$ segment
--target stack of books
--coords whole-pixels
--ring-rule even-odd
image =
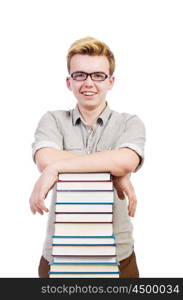
[[[116,256],[116,250],[115,237],[113,233],[113,215],[114,193],[113,184],[110,173],[63,173],[59,175],[59,179],[56,184],[56,194],[57,192],[55,207],[55,222],[54,235],[52,238],[52,254],[53,260],[50,264],[49,278],[66,278],[71,277],[86,278],[101,277],[106,278],[119,277],[119,268]]]

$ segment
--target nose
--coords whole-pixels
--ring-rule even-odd
[[[87,86],[93,86],[93,82],[90,76],[88,74],[88,76],[84,82],[84,85]]]

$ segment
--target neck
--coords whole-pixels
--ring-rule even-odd
[[[84,107],[80,106],[79,104],[77,105],[80,112],[83,118],[86,122],[88,126],[92,126],[93,123],[96,119],[102,112],[105,108],[107,104],[107,102],[103,102],[105,103],[101,103],[101,105],[97,107],[90,110],[88,110]]]

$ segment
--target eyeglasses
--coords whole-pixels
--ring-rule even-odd
[[[89,75],[90,77],[93,81],[104,81],[106,78],[111,77],[103,72],[97,72],[89,73],[77,71],[78,72],[73,72],[71,75],[72,79],[78,81],[85,81],[88,77]]]

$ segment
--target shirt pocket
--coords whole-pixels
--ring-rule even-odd
[[[76,152],[82,152],[83,150],[83,145],[82,141],[81,141],[77,138],[75,138],[77,137],[72,135],[68,135],[64,137],[64,144],[63,142],[64,150],[66,150]]]
[[[100,141],[96,148],[97,148],[97,152],[108,150],[112,150],[113,149],[113,145],[111,143],[111,139],[105,139],[104,141]]]

